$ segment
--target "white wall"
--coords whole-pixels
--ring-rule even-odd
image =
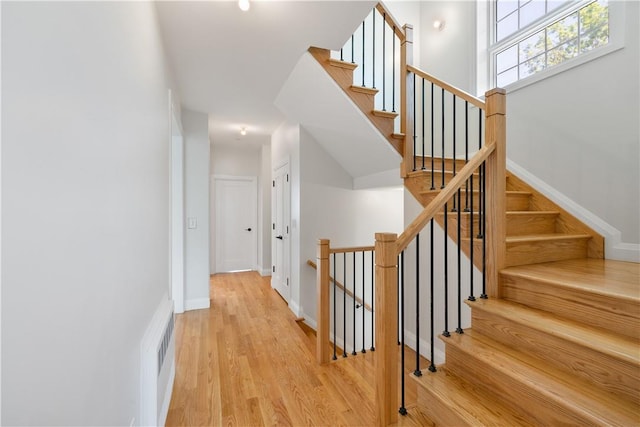
[[[626,7],[625,48],[514,91],[507,90],[507,153],[511,166],[519,175],[605,236],[606,258],[640,260],[640,178],[639,81],[639,3],[625,2]],[[476,69],[483,59],[470,49],[481,43],[476,36],[477,23],[485,19],[475,15],[476,2],[423,2],[421,11],[422,37],[422,68],[451,83],[473,92]],[[431,27],[434,18],[441,16],[447,21],[444,31],[438,32]]]
[[[240,142],[235,146],[224,144],[211,144],[211,175],[246,176],[254,176],[258,178],[258,228],[257,269],[263,275],[271,275],[271,235],[270,231],[271,213],[271,160],[269,140],[265,137],[265,142],[261,145],[244,145]],[[211,273],[215,273],[215,221],[213,217],[215,212],[215,189],[212,185],[211,192],[211,252],[210,257]]]
[[[208,308],[210,304],[209,295],[209,200],[209,170],[210,146],[208,136],[208,114],[182,109],[182,122],[184,135],[185,157],[185,217],[188,225],[190,218],[196,219],[196,228],[187,227],[185,233],[185,310]]]
[[[508,158],[530,173],[620,232],[621,242],[640,244],[640,88],[640,65],[639,2],[626,2],[626,35],[624,48],[516,91],[508,92],[507,101],[508,127]],[[625,254],[614,254],[615,248],[607,245],[606,257]]]
[[[298,265],[300,272],[299,281],[292,282],[299,287],[299,303],[302,315],[313,325],[316,318],[316,271],[306,265],[307,259],[315,260],[317,253],[317,241],[321,238],[330,239],[332,247],[374,245],[376,232],[391,232],[400,233],[403,229],[403,191],[400,187],[383,189],[353,190],[353,179],[340,166],[313,138],[305,129],[300,128],[300,243]]]
[[[2,425],[129,425],[139,419],[140,340],[157,306],[169,290],[169,153],[170,131],[168,100],[169,79],[165,72],[164,58],[152,3],[2,3],[2,209]]]
[[[261,145],[261,160],[259,182],[259,207],[258,218],[260,226],[258,241],[258,261],[261,275],[266,276],[271,276],[271,188],[272,190],[271,177],[272,173],[271,166],[271,148],[270,143]]]
[[[457,87],[470,92],[475,92],[476,47],[475,43],[476,37],[476,1],[429,1],[421,3],[420,20],[421,33],[420,48],[421,55],[418,64],[421,69]],[[432,27],[435,20],[445,21],[445,26],[442,32]]]

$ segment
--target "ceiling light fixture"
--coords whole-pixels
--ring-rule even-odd
[[[443,20],[436,20],[433,22],[433,26],[435,30],[441,31],[444,29],[445,25],[445,21]]]
[[[245,136],[247,132],[245,127],[242,127],[240,131],[240,134],[243,136]]]
[[[250,8],[250,4],[249,0],[239,0],[238,2],[238,6],[241,10],[245,12],[249,10]]]

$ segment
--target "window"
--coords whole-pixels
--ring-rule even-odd
[[[609,0],[556,1],[548,0],[495,0],[493,15],[493,43],[490,50],[493,83],[499,87],[503,87],[565,62],[599,47],[607,45],[610,41],[609,22]]]

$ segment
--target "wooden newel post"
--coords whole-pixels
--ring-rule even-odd
[[[376,233],[375,254],[376,265],[375,270],[375,346],[376,350],[375,365],[375,387],[376,424],[381,427],[397,422],[398,408],[398,344],[397,340],[398,326],[397,261],[397,235],[390,233]]]
[[[330,348],[329,344],[330,340],[330,291],[329,282],[330,266],[329,253],[330,243],[328,239],[319,239],[317,249],[317,317],[317,343],[316,348],[318,364],[325,364],[330,362]]]
[[[401,133],[405,133],[403,160],[401,170],[401,175],[404,179],[412,169],[414,153],[413,136],[413,126],[415,114],[414,107],[414,80],[413,75],[408,73],[407,69],[407,65],[413,65],[413,27],[406,23],[403,27],[405,37],[401,44],[400,83],[400,94],[401,98],[400,102],[401,114]]]
[[[486,128],[485,141],[486,145],[495,144],[495,150],[488,158],[486,164],[486,202],[488,209],[486,218],[487,254],[486,276],[487,280],[487,296],[496,298],[500,297],[499,282],[499,271],[505,267],[506,249],[506,93],[504,89],[496,88],[485,93],[486,105]]]

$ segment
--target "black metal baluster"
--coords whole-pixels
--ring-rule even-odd
[[[457,209],[457,248],[458,252],[457,263],[457,276],[458,280],[457,293],[457,326],[456,331],[458,334],[462,334],[463,330],[461,326],[461,317],[462,293],[461,266],[461,209]],[[461,189],[459,188],[457,192],[457,196],[458,206],[460,206],[461,200]]]
[[[445,188],[445,92],[443,87],[441,90],[441,114],[442,112],[441,127],[442,132],[441,139],[441,156],[442,164],[441,177],[442,175],[441,182],[441,189]]]
[[[392,51],[393,55],[392,68],[392,78],[393,82],[392,87],[392,112],[396,113],[395,106],[395,91],[396,85],[395,72],[396,62],[395,58],[396,42],[396,36],[395,34],[396,28],[394,24],[393,29],[393,47]],[[415,81],[414,83],[414,88],[415,86]]]
[[[481,164],[478,170],[479,170],[479,180],[478,184],[480,193],[479,194],[478,218],[479,222],[479,227],[477,238],[481,239],[484,232],[481,226],[482,222],[483,214],[484,200],[482,196],[483,169]],[[479,123],[478,146],[479,151],[482,147],[482,116],[483,110],[478,108],[479,114]]]
[[[375,251],[371,251],[371,299],[372,303],[371,305],[372,309],[371,314],[371,345],[370,350],[375,352],[375,309],[376,311],[375,304],[375,297],[374,286],[375,280],[374,267]]]
[[[456,98],[455,94],[452,94],[453,110],[452,138],[453,146],[453,152],[452,156],[453,158],[452,162],[453,162],[452,168],[453,172],[453,177],[457,176],[456,175],[456,132]],[[452,212],[458,211],[457,199],[454,195],[453,200],[453,205]]]
[[[343,48],[341,48],[340,51],[340,60],[343,61],[344,59],[343,52]]]
[[[431,190],[435,190],[435,186],[434,179],[435,181],[434,172],[434,143],[435,145],[434,136],[434,84],[432,81],[431,86],[431,143]]]
[[[435,336],[434,332],[435,328],[434,321],[434,286],[435,288],[434,279],[434,222],[433,217],[430,222],[430,284],[430,354],[430,364],[428,368],[430,372],[435,372],[436,368],[434,362],[434,348]]]
[[[398,267],[397,272],[397,284],[398,282],[397,291],[397,302],[398,316],[400,316],[401,311],[400,300],[402,281],[401,271],[399,267]],[[397,333],[397,342],[399,346],[401,344],[400,337],[400,331],[398,328]],[[400,264],[400,255],[398,255],[397,260],[397,265],[399,266]]]
[[[357,355],[356,348],[356,298],[357,294],[356,283],[356,253],[354,250],[353,255],[353,342],[352,355]],[[345,285],[346,288],[346,282]],[[363,310],[364,312],[364,307]]]
[[[469,301],[475,301],[476,299],[474,295],[474,228],[473,224],[474,220],[473,201],[473,173],[469,179],[469,184],[471,188],[471,193],[469,210],[469,226],[470,230],[469,235],[469,243],[470,265],[470,295],[468,298]]]
[[[366,312],[365,305],[365,251],[362,251],[362,310],[362,332],[363,330],[362,339],[362,347],[361,352],[366,354],[365,345],[365,336],[366,338],[365,329],[365,316]]]
[[[449,338],[450,334],[448,328],[448,273],[448,210],[447,203],[445,203],[444,208],[444,318],[444,330],[442,335]]]
[[[483,169],[482,178],[482,197],[483,201],[482,205],[483,209],[482,218],[482,222],[481,226],[483,231],[482,232],[482,292],[480,297],[483,299],[487,299],[488,297],[486,293],[486,160],[482,165],[482,171]]]
[[[402,415],[406,415],[407,411],[405,405],[405,347],[404,324],[404,289],[405,291],[404,282],[404,251],[402,251],[400,255],[400,275],[402,284],[400,298],[400,325],[401,371],[401,405],[398,412]]]
[[[351,63],[353,64],[355,63],[354,56],[354,34],[352,34],[351,39]]]
[[[365,27],[366,23],[367,22],[363,21],[362,26],[363,29],[362,34],[362,87],[365,87]]]
[[[347,357],[346,348],[347,341],[346,334],[346,293],[347,295],[346,288],[347,284],[346,283],[346,251],[343,255],[343,281],[344,285],[343,296],[343,352],[342,356],[345,358]]]
[[[337,339],[336,324],[337,326],[336,317],[337,309],[336,298],[337,290],[336,283],[337,279],[336,272],[336,253],[333,253],[333,360],[337,360],[336,351],[336,345]]]
[[[417,141],[416,128],[417,124],[415,119],[413,122],[413,149],[414,153],[413,162],[413,170],[415,171],[417,167],[416,166],[416,151]],[[416,76],[417,75],[413,74],[413,109],[415,115],[416,105]]]
[[[375,28],[376,30],[375,21],[376,10],[374,7],[372,14],[372,47],[373,45],[372,54],[372,88],[376,88],[375,78],[376,60],[375,62],[376,54],[375,56],[376,48],[376,39]]]
[[[383,84],[382,95],[383,99],[382,104],[382,111],[386,111],[386,30],[387,26],[386,25],[386,12],[383,15],[383,41],[382,64],[382,68],[383,78],[382,80]]]
[[[419,232],[416,236],[416,368],[414,371],[414,375],[418,377],[422,376],[422,373],[420,369],[420,302],[419,294],[420,286],[420,262],[419,239],[420,235]]]
[[[421,169],[423,170],[427,169],[425,167],[425,107],[425,80],[426,79],[422,78],[421,93],[421,103],[422,109],[421,114],[422,118],[421,121],[422,125],[421,129],[422,129],[421,136],[422,146],[421,144],[422,150],[421,154],[422,162],[421,160],[422,165]]]
[[[468,105],[468,101],[465,101],[465,165],[468,161]],[[469,211],[469,191],[468,180],[465,184],[465,207],[464,211],[467,212]]]

